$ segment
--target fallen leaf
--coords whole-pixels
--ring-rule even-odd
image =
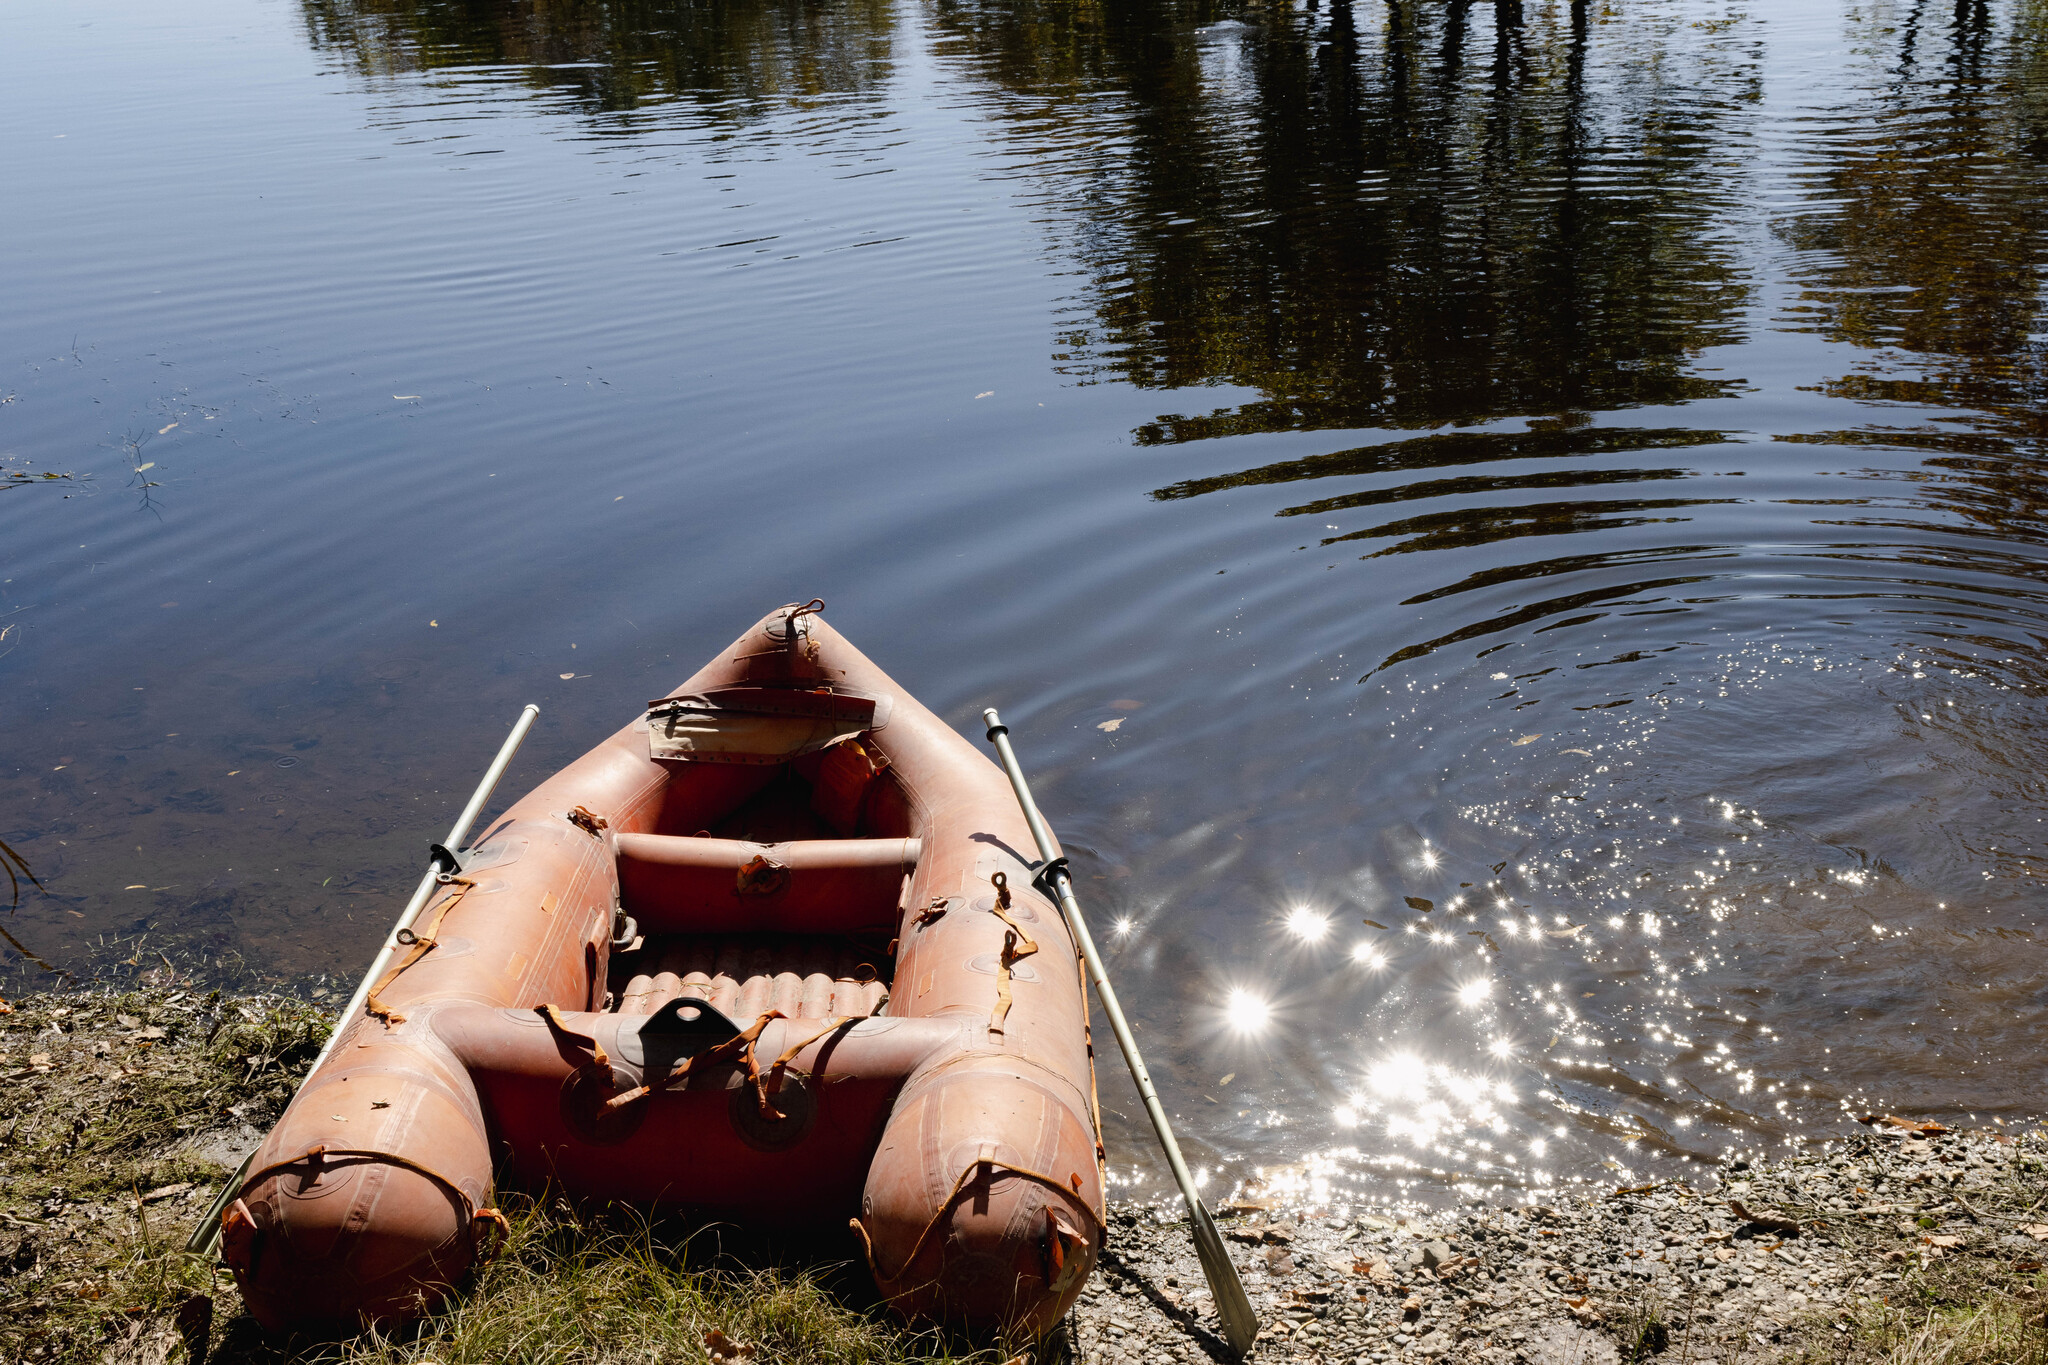
[[[1957,1235],[1932,1235],[1921,1238],[1927,1244],[1945,1250],[1953,1249],[1963,1244],[1963,1238]]]
[[[576,675],[572,672],[566,672],[558,675],[561,680],[572,680]]]
[[[1434,910],[1433,902],[1423,898],[1412,896],[1404,896],[1404,901],[1408,907],[1423,913],[1428,913]]]
[[[1387,929],[1387,926],[1371,919],[1364,919],[1362,922],[1365,926],[1383,930]]]
[[[994,391],[985,391],[975,395],[976,400],[990,396],[993,396]]]
[[[1580,755],[1589,757],[1594,756],[1591,751],[1580,748],[1567,748],[1559,751],[1563,753]]]
[[[1512,741],[1512,746],[1521,746],[1529,744],[1542,737],[1542,732],[1537,732],[1516,739]]]
[[[1114,732],[1124,723],[1125,717],[1119,717],[1096,724],[1096,728],[1105,732]]]
[[[119,1026],[125,1029],[132,1029],[140,1026],[141,1022],[139,1017],[123,1014],[117,1014],[116,1021]]]
[[[137,466],[135,472],[144,472],[155,467],[155,462],[148,462]]]
[[[1108,705],[1112,710],[1129,711],[1139,709],[1145,704],[1142,700],[1127,698],[1121,698],[1110,701]]]
[[[1582,924],[1546,931],[1548,936],[1556,938],[1573,938],[1587,926]]]
[[[717,1365],[729,1365],[749,1359],[755,1353],[753,1344],[739,1342],[727,1336],[722,1330],[714,1328],[705,1333],[704,1342],[712,1361]]]
[[[32,1053],[29,1058],[29,1064],[34,1067],[47,1069],[52,1063],[51,1055],[47,1053]]]
[[[393,395],[394,401],[416,401],[420,399],[421,395]]]
[[[148,889],[146,884],[131,884],[123,888],[125,889]]]
[[[1234,1080],[1235,1072],[1224,1074],[1218,1082],[1219,1086],[1226,1086]]]
[[[432,627],[438,627],[438,620],[430,620],[429,624],[431,628]]]
[[[1751,1212],[1741,1201],[1730,1200],[1727,1206],[1740,1218],[1770,1231],[1786,1235],[1798,1235],[1801,1225],[1796,1221],[1768,1214]]]
[[[181,1195],[191,1190],[194,1186],[189,1182],[182,1182],[157,1188],[143,1194],[139,1198],[140,1203],[146,1204]]]
[[[1893,1115],[1876,1116],[1866,1115],[1857,1120],[1864,1124],[1874,1126],[1882,1125],[1916,1134],[1939,1135],[1952,1131],[1946,1126],[1935,1122],[1914,1120]]]
[[[2030,1237],[2038,1241],[2048,1241],[2048,1224],[2036,1223],[2022,1224],[2021,1231]]]

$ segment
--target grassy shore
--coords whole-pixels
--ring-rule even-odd
[[[219,1264],[184,1251],[188,1230],[239,1159],[275,1119],[332,1025],[330,1015],[300,999],[183,989],[168,970],[130,986],[24,995],[0,1009],[0,1362],[150,1365],[197,1361],[379,1365],[627,1365],[891,1365],[956,1361],[990,1365],[1010,1354],[900,1327],[872,1304],[859,1273],[755,1245],[734,1256],[703,1229],[503,1192],[512,1235],[455,1304],[404,1334],[326,1343],[277,1341],[259,1333]],[[1473,1207],[1403,1218],[1240,1204],[1225,1225],[1265,1326],[1253,1365],[1404,1365],[1423,1361],[1502,1365],[1694,1365],[2048,1365],[2048,1139],[2038,1134],[1941,1134],[1879,1125],[1873,1133],[1754,1169],[1726,1168],[1713,1191],[1671,1184],[1570,1196],[1538,1208]],[[1226,1359],[1182,1225],[1118,1208],[1103,1263],[1075,1317],[1080,1365],[1199,1365]]]
[[[0,1074],[7,1088],[0,1142],[0,1361],[170,1365],[183,1361],[404,1365],[523,1362],[539,1365],[710,1365],[709,1332],[734,1345],[724,1365],[889,1365],[1000,1360],[930,1333],[910,1332],[833,1286],[834,1268],[725,1257],[702,1231],[554,1200],[503,1196],[513,1231],[459,1302],[407,1334],[322,1343],[267,1340],[243,1310],[230,1277],[214,1260],[184,1251],[189,1229],[241,1156],[273,1122],[332,1025],[331,1016],[297,999],[180,990],[173,981],[122,990],[81,990],[17,997],[0,1016]]]

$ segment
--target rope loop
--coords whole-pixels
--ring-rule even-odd
[[[437,879],[456,888],[453,894],[443,897],[437,905],[426,933],[419,933],[408,927],[400,928],[393,936],[397,943],[412,950],[403,960],[392,966],[366,996],[365,1013],[383,1022],[387,1030],[404,1021],[406,1017],[382,1002],[381,996],[401,975],[436,946],[435,934],[448,913],[476,883],[466,877],[445,875]]]

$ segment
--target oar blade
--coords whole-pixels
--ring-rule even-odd
[[[1249,1351],[1258,1334],[1259,1326],[1256,1314],[1220,1234],[1205,1206],[1198,1200],[1191,1203],[1191,1223],[1196,1250],[1215,1301],[1226,1341],[1240,1357]]]

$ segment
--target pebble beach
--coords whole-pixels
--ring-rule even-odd
[[[1441,1360],[1557,1365],[1637,1359],[1667,1352],[1718,1360],[1791,1355],[1830,1335],[1845,1339],[1941,1262],[1963,1258],[2020,1280],[2039,1272],[2047,1233],[2040,1135],[1949,1132],[1938,1125],[1879,1119],[1872,1131],[1784,1161],[1723,1166],[1711,1191],[1676,1182],[1574,1194],[1515,1206],[1480,1204],[1409,1216],[1226,1205],[1223,1228],[1263,1324],[1253,1361],[1362,1365]],[[1146,1208],[1117,1208],[1108,1250],[1076,1316],[1079,1354],[1085,1365],[1151,1365],[1228,1358],[1186,1229]]]

